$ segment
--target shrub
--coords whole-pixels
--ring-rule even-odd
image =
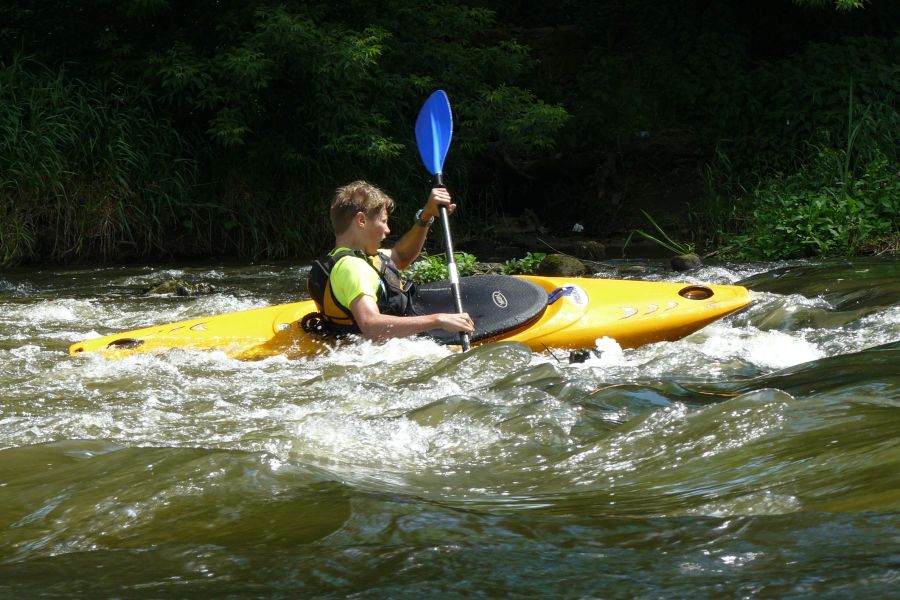
[[[504,274],[510,275],[523,274],[533,274],[537,272],[537,269],[546,256],[546,253],[536,252],[529,252],[524,258],[518,259],[511,259],[506,262],[503,269]]]
[[[761,184],[751,195],[752,208],[745,233],[726,237],[725,243],[732,246],[731,254],[738,258],[756,258],[769,259],[852,255],[877,246],[885,239],[897,236],[900,231],[900,166],[879,153],[861,169],[862,173],[854,177],[843,170],[847,151],[821,148],[814,164],[788,177],[776,177]]]
[[[417,283],[425,283],[446,280],[449,276],[446,256],[442,254],[438,255],[430,255],[423,253],[419,260],[414,263],[403,272],[406,276]],[[464,276],[472,275],[476,273],[475,267],[477,260],[475,256],[467,253],[457,252],[454,257],[459,275]]]

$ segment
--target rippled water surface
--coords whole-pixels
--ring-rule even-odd
[[[5,597],[493,597],[898,597],[900,570],[900,260],[862,260],[823,264],[749,264],[709,267],[679,278],[652,265],[641,278],[745,284],[754,291],[754,306],[681,340],[622,351],[611,339],[598,340],[598,356],[570,365],[564,352],[537,354],[518,344],[492,344],[462,356],[422,339],[348,345],[318,359],[239,362],[220,354],[179,351],[108,362],[95,356],[68,357],[66,348],[78,339],[146,325],[294,300],[306,269],[296,266],[122,268],[0,272],[0,592]],[[192,298],[142,295],[140,291],[162,277],[214,286],[213,293]]]

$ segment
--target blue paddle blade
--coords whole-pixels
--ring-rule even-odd
[[[442,174],[444,161],[450,146],[452,135],[452,115],[448,98],[444,90],[436,90],[426,101],[419,113],[415,127],[416,139],[420,155],[425,166],[432,175]]]

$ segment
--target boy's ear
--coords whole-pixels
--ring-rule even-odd
[[[366,222],[366,216],[364,212],[358,211],[354,218],[354,224],[360,227],[365,226]]]

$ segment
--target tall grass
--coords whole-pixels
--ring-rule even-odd
[[[187,242],[193,246],[199,241],[193,225],[199,213],[208,213],[211,207],[193,205],[189,200],[196,175],[196,166],[176,131],[155,115],[149,97],[136,87],[114,79],[103,86],[68,79],[63,68],[54,72],[26,58],[16,57],[0,67],[0,264],[6,266],[34,260],[70,261],[85,258],[111,259],[171,252]]]

